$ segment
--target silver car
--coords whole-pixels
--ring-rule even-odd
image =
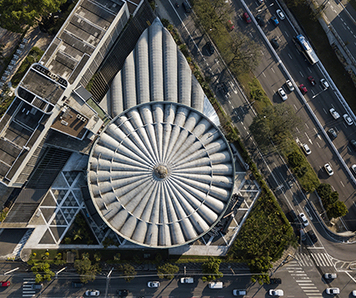
[[[283,88],[279,88],[278,91],[279,94],[283,101],[287,100],[288,97],[287,96]]]
[[[276,9],[276,13],[280,19],[280,20],[284,20],[285,18],[285,16],[282,10],[278,9],[277,11]]]

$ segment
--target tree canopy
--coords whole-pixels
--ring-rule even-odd
[[[205,281],[211,281],[223,277],[223,273],[219,271],[221,260],[213,257],[209,257],[208,261],[202,264],[202,271],[203,275],[202,280]]]
[[[167,264],[162,265],[157,268],[158,273],[158,277],[162,279],[164,278],[171,279],[169,280],[173,279],[175,274],[179,272],[179,267],[175,265],[169,263],[165,263]]]
[[[328,207],[327,214],[329,218],[336,218],[344,216],[348,213],[348,210],[344,202],[337,200],[339,201],[337,201]]]
[[[44,15],[58,11],[61,5],[68,0],[4,0],[0,0],[0,10],[1,14],[0,23],[0,27],[8,30],[14,32],[22,33],[26,25],[32,26],[39,22]]]

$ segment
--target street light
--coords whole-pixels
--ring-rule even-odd
[[[313,99],[319,95],[323,92],[327,90],[327,88],[324,88],[323,90],[312,96],[312,100]]]
[[[109,282],[110,276],[114,268],[115,267],[113,267],[108,274],[106,278],[106,286],[105,293],[105,297],[107,297],[108,289]]]

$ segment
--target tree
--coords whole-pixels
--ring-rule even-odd
[[[37,263],[34,263],[33,267],[31,268],[32,272],[36,275],[36,282],[39,283],[45,280],[50,281],[55,274],[50,269],[50,264],[46,262],[41,262]]]
[[[329,218],[336,218],[344,216],[348,213],[348,210],[344,202],[337,200],[334,204],[330,205],[328,209],[327,210],[327,214]]]
[[[329,197],[332,192],[332,189],[330,184],[325,183],[321,183],[317,188],[316,190],[318,194],[321,199]]]
[[[128,264],[124,264],[122,268],[123,273],[124,277],[124,279],[128,282],[129,282],[134,279],[137,274],[137,273],[132,265]]]
[[[288,161],[290,165],[294,168],[298,167],[302,164],[303,160],[303,158],[301,154],[297,151],[294,151],[288,155]]]
[[[61,5],[68,0],[16,0],[18,1],[10,0],[2,0],[0,3],[1,18],[0,19],[0,27],[8,30],[14,32],[22,33],[26,26],[33,26],[37,24],[42,17],[54,12],[58,11]]]
[[[80,278],[81,282],[86,283],[90,281],[94,281],[96,277],[96,275],[100,270],[99,265],[97,264],[92,265],[92,263],[87,255],[83,254],[82,259],[76,260],[75,261],[74,266],[80,276]]]
[[[175,274],[179,272],[179,267],[175,265],[169,263],[165,263],[167,264],[162,265],[157,268],[158,273],[158,277],[161,279],[166,278],[171,280],[172,279],[173,279]]]
[[[209,257],[208,261],[202,264],[202,271],[203,275],[202,280],[205,281],[211,281],[223,277],[223,273],[219,271],[221,260],[213,257]]]

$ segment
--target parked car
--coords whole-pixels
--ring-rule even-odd
[[[271,289],[270,291],[269,289],[269,294],[270,296],[274,296],[279,297],[284,296],[284,294],[283,290],[279,289]]]
[[[335,279],[337,278],[337,274],[335,273],[326,273],[323,275],[324,279],[330,280]]]
[[[270,284],[281,284],[282,282],[281,278],[270,278]]]
[[[0,281],[1,287],[6,287],[10,286],[11,282],[9,281]]]
[[[242,16],[245,21],[247,24],[251,23],[251,19],[247,12],[244,12]]]
[[[312,86],[313,84],[313,86],[316,85],[315,79],[311,76],[309,76],[308,79]]]
[[[149,288],[158,288],[160,286],[160,282],[158,281],[149,281],[147,285]]]
[[[349,115],[348,114],[344,114],[343,117],[347,125],[351,126],[352,124],[353,126],[353,121]]]
[[[234,289],[232,292],[233,296],[242,296],[247,295],[247,291],[246,290],[242,290]]]
[[[282,87],[278,89],[278,93],[282,99],[283,101],[287,100],[288,97],[287,96],[283,88]]]
[[[264,27],[265,26],[265,22],[262,16],[258,15],[260,16],[256,16],[256,20],[258,24],[260,27]]]
[[[118,295],[118,297],[123,298],[127,297],[128,295],[128,290],[126,289],[120,289],[122,290],[117,290],[116,292]]]
[[[295,88],[294,88],[293,84],[289,79],[288,81],[287,79],[286,84],[290,92],[293,92]]]
[[[324,78],[320,80],[320,82],[324,89],[328,89],[329,88],[329,84]]]
[[[234,28],[234,26],[231,20],[228,20],[227,22],[227,26],[230,31],[232,31]]]
[[[313,230],[308,231],[307,233],[310,238],[312,242],[312,243],[316,243],[318,240],[318,239]]]
[[[355,175],[356,173],[356,164],[353,164],[351,167],[351,168]]]
[[[194,278],[192,277],[182,277],[180,280],[181,283],[185,283],[190,284],[194,283]]]
[[[352,296],[356,297],[356,290],[353,290],[352,292]]]
[[[276,16],[273,15],[271,18],[272,23],[276,26],[280,25],[279,24],[279,22]]]
[[[338,112],[333,108],[332,107],[329,111],[332,116],[335,120],[339,118],[340,118],[340,116]]]
[[[356,140],[350,140],[350,143],[354,150],[356,150]]]
[[[332,169],[329,163],[326,163],[324,166],[324,168],[328,175],[331,176],[334,174]]]
[[[308,145],[307,144],[303,144],[302,146],[303,150],[305,153],[306,154],[308,155],[311,154],[311,151]]]
[[[299,87],[300,90],[303,95],[305,95],[306,94],[308,90],[307,89],[304,85],[305,84],[300,84]]]
[[[182,4],[183,7],[185,12],[188,13],[190,13],[191,12],[191,8],[190,4],[186,1],[185,0]]]
[[[261,6],[264,2],[264,0],[258,0],[258,2]]]
[[[337,137],[337,133],[335,129],[334,128],[330,128],[327,132],[329,136],[333,139],[335,139]]]
[[[86,296],[98,296],[100,295],[100,291],[99,290],[89,289],[91,290],[87,290],[85,293]]]
[[[72,287],[79,288],[84,286],[84,283],[83,283],[79,281],[74,281],[71,283]]]
[[[214,54],[215,49],[211,42],[209,40],[206,44],[206,48],[208,52],[210,55]]]
[[[305,227],[309,225],[308,219],[307,218],[304,213],[300,213],[299,216],[304,226]]]
[[[274,49],[278,49],[279,48],[279,44],[276,38],[274,38],[270,40],[271,44]]]
[[[327,288],[326,291],[327,294],[332,295],[340,294],[340,289],[338,288]]]
[[[282,10],[278,9],[277,11],[276,9],[276,13],[280,19],[280,20],[284,20],[285,18],[285,16]]]

